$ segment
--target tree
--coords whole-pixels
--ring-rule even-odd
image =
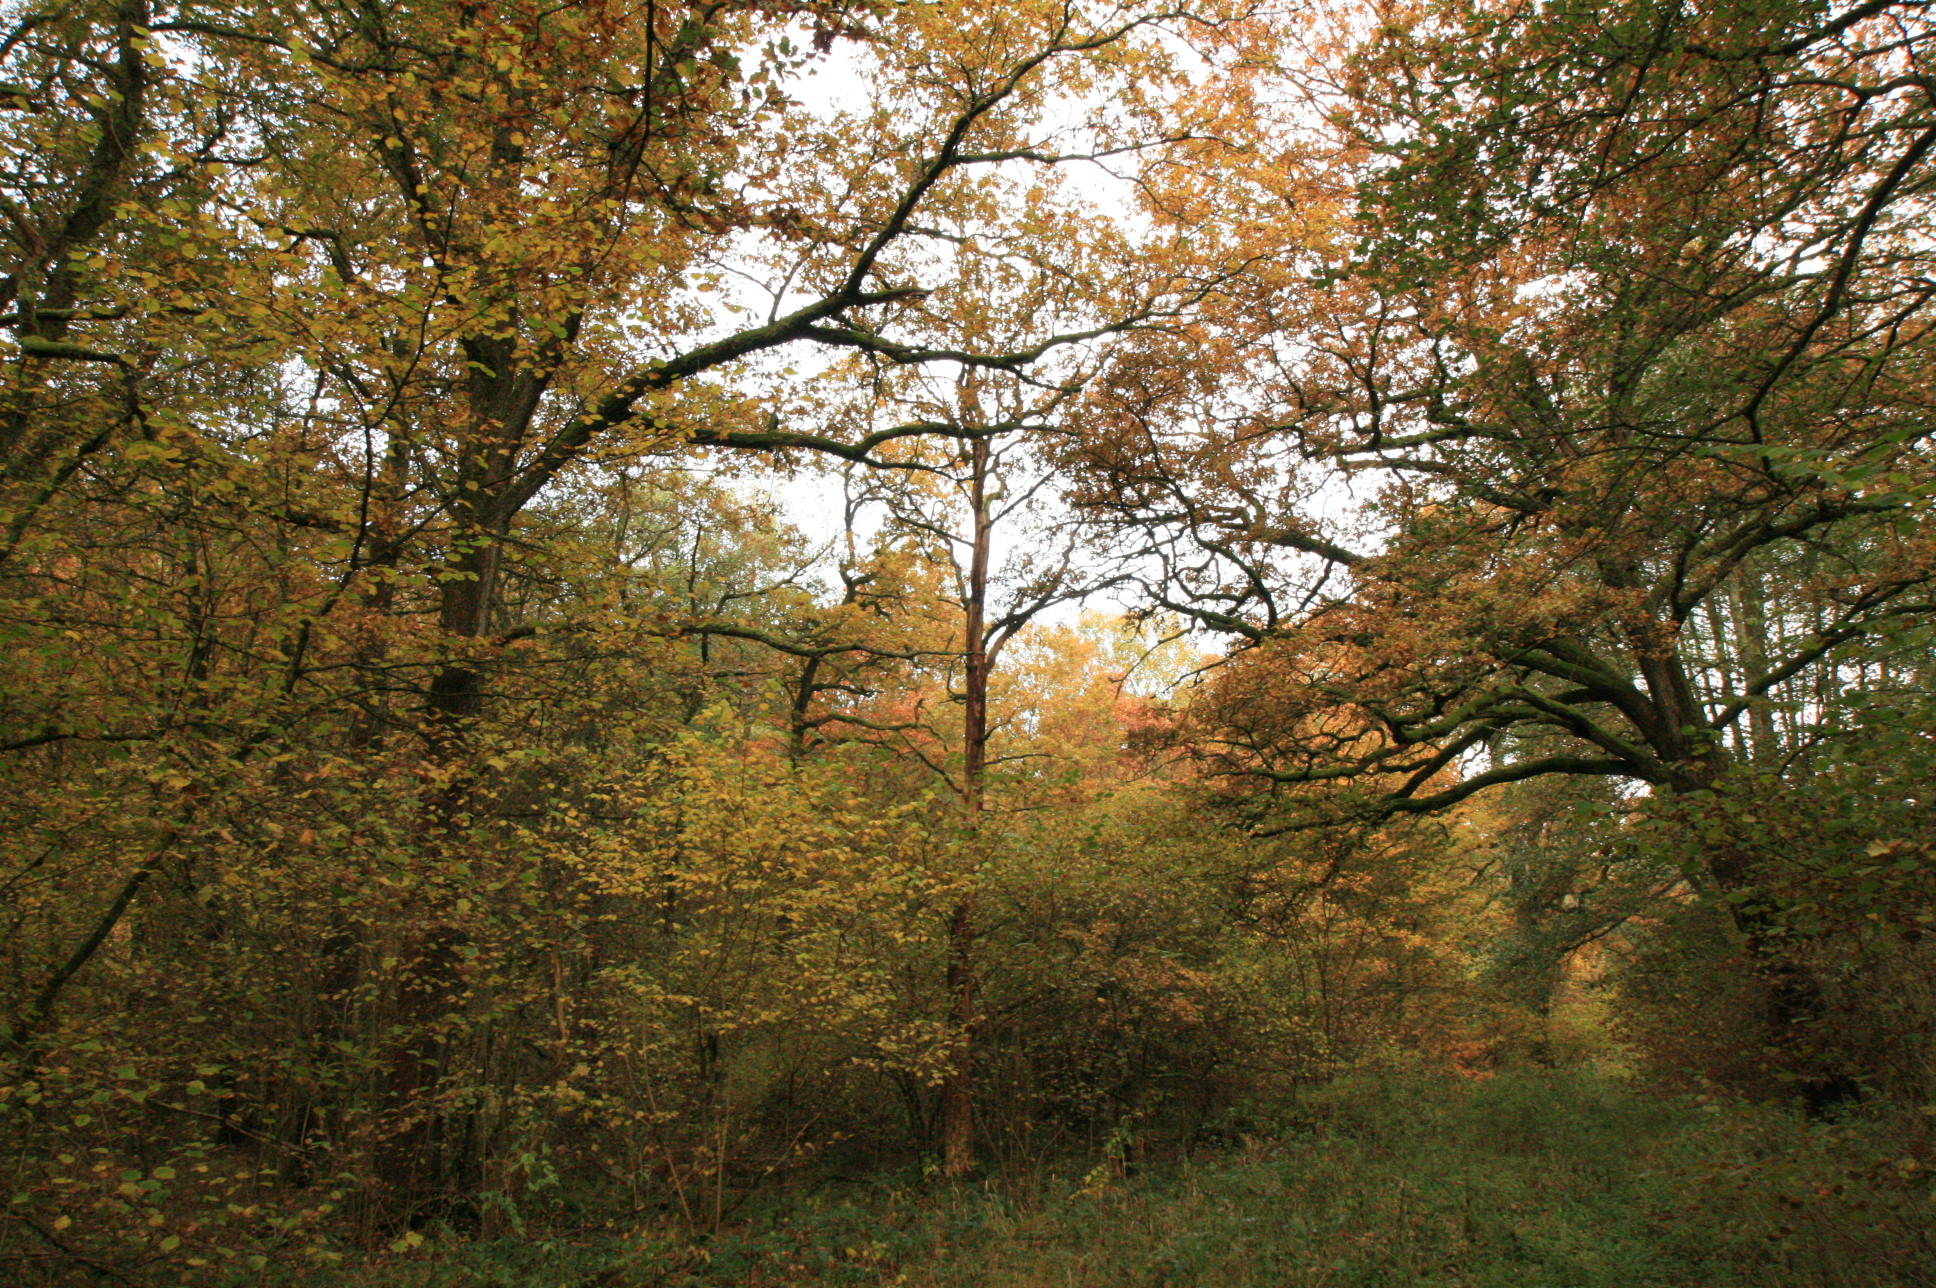
[[[1441,810],[1489,788],[1555,774],[1609,779],[1675,797],[1708,791],[1729,775],[1741,748],[1778,765],[1803,745],[1778,746],[1773,707],[1787,705],[1804,740],[1830,721],[1843,686],[1898,648],[1936,608],[1936,552],[1929,527],[1930,249],[1920,230],[1936,180],[1926,96],[1914,74],[1935,38],[1919,5],[1681,6],[1381,7],[1362,41],[1287,70],[1340,133],[1330,166],[1357,185],[1350,235],[1306,246],[1203,324],[1215,345],[1245,357],[1246,377],[1199,384],[1180,415],[1164,399],[1167,366],[1124,367],[1116,384],[1119,431],[1100,453],[1093,505],[1119,523],[1160,528],[1161,597],[1253,646],[1209,715],[1209,750],[1258,827],[1299,826],[1337,811],[1374,818]],[[1753,846],[1719,844],[1703,853],[1701,882],[1726,894],[1764,983],[1771,1043],[1799,1050],[1824,996],[1750,893],[1759,878]]]
[[[1728,736],[1799,676],[1829,676],[1929,613],[1935,560],[1926,528],[1929,325],[1926,250],[1916,232],[1932,180],[1921,102],[1897,77],[1898,58],[1919,58],[1927,38],[1914,7],[1867,6],[1846,15],[1643,5],[1623,8],[1392,10],[1335,83],[1298,73],[1331,106],[1361,160],[1356,240],[1333,260],[1307,250],[1310,273],[1231,303],[1215,335],[1252,358],[1251,377],[1198,401],[1191,416],[1148,416],[1152,384],[1128,369],[1119,383],[1120,431],[1098,504],[1169,522],[1200,554],[1170,563],[1165,597],[1272,653],[1285,677],[1277,711],[1250,734],[1257,772],[1280,784],[1369,781],[1378,811],[1433,811],[1492,785],[1550,773],[1611,776],[1680,792],[1706,786],[1729,765]],[[1732,613],[1737,649],[1722,677],[1700,634]],[[1488,743],[1512,750],[1503,762],[1434,786]],[[1318,745],[1302,738],[1321,712],[1356,713]],[[1753,589],[1777,567],[1785,585],[1774,603]]]
[[[995,382],[970,366],[950,380],[902,381],[897,397],[930,423],[950,425],[959,444],[953,453],[904,447],[898,455],[899,469],[864,492],[885,508],[884,544],[909,546],[924,564],[942,571],[943,587],[934,592],[947,614],[952,647],[928,663],[942,662],[949,706],[959,705],[959,725],[932,708],[890,725],[835,711],[828,718],[890,738],[948,784],[959,797],[965,848],[973,863],[989,842],[982,834],[990,784],[991,757],[991,678],[1002,652],[1044,612],[1093,594],[1111,581],[1081,566],[1072,531],[1054,532],[1054,478],[1037,441],[1055,434],[1057,414],[1084,388],[1084,373],[1064,370],[1058,382],[1040,390],[1016,381]],[[979,935],[974,884],[970,879],[948,915],[946,988],[954,1057],[941,1089],[939,1129],[943,1171],[956,1177],[974,1170],[973,1055],[978,1018],[976,945]]]

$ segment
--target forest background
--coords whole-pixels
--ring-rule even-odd
[[[1097,1195],[1135,1168],[1283,1134],[1327,1088],[1393,1062],[1474,1084],[1514,1070],[1593,1065],[1669,1092],[1859,1124],[1808,1203],[1853,1186],[1867,1207],[1846,1256],[1923,1283],[1933,1102],[1936,639],[1932,639],[1936,29],[1917,0],[1310,5],[1017,3],[14,0],[0,36],[0,851],[4,863],[1,1258],[21,1283],[332,1281],[374,1261],[390,1283],[445,1241],[616,1239],[646,1283],[768,1193],[901,1169],[940,1185],[1069,1165]]]

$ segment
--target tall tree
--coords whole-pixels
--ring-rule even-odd
[[[1338,163],[1360,175],[1355,232],[1332,253],[1308,244],[1297,268],[1233,301],[1206,339],[1248,359],[1245,375],[1199,395],[1184,415],[1162,410],[1156,374],[1126,366],[1117,385],[1119,432],[1098,451],[1106,479],[1092,499],[1137,524],[1166,524],[1174,542],[1161,595],[1278,658],[1281,701],[1243,734],[1261,775],[1282,784],[1363,782],[1377,811],[1432,811],[1491,785],[1550,773],[1606,775],[1679,791],[1707,785],[1730,764],[1727,736],[1798,676],[1826,677],[1932,611],[1936,558],[1927,524],[1931,332],[1928,247],[1919,231],[1935,176],[1928,102],[1904,77],[1935,40],[1918,5],[1868,5],[1834,16],[1813,7],[1647,5],[1525,8],[1487,5],[1385,10],[1338,80],[1306,65],[1295,74],[1347,133]],[[1732,679],[1702,686],[1704,614],[1726,615],[1738,603]],[[1446,784],[1437,776],[1510,734],[1514,755]],[[1755,580],[1783,568],[1778,600],[1764,603]],[[1310,740],[1318,716],[1345,709],[1352,719]]]
[[[1440,810],[1492,786],[1552,775],[1603,776],[1682,796],[1715,786],[1733,767],[1738,725],[1772,758],[1769,703],[1787,696],[1824,715],[1848,674],[1936,612],[1936,545],[1930,525],[1932,250],[1922,231],[1936,184],[1936,117],[1920,77],[1936,38],[1921,4],[1699,6],[1647,1],[1628,5],[1381,5],[1370,23],[1340,22],[1350,40],[1285,71],[1340,132],[1330,171],[1357,184],[1350,232],[1288,254],[1204,332],[1244,373],[1198,389],[1182,415],[1163,399],[1168,368],[1124,366],[1117,382],[1119,431],[1098,450],[1097,509],[1162,532],[1159,596],[1254,646],[1206,715],[1212,755],[1265,829],[1339,811],[1377,817]],[[1719,844],[1703,854],[1703,884],[1727,893],[1767,992],[1768,1043],[1800,1053],[1823,996],[1756,901],[1753,847]],[[1731,650],[1710,647],[1714,625],[1734,630]],[[1774,597],[1755,587],[1774,568],[1785,575]]]
[[[1064,381],[1043,391],[1015,381],[996,382],[968,367],[951,380],[910,381],[902,397],[926,416],[956,426],[960,445],[951,453],[906,448],[901,459],[910,468],[882,480],[872,493],[885,507],[884,541],[909,545],[945,574],[942,591],[958,646],[945,660],[949,693],[960,719],[936,729],[935,713],[900,726],[897,742],[950,784],[959,799],[968,861],[975,864],[992,839],[983,834],[990,785],[991,739],[999,720],[991,714],[991,679],[1004,649],[1045,612],[1091,595],[1111,580],[1082,565],[1069,529],[1055,530],[1055,476],[1041,441],[1057,432],[1057,415],[1084,385],[1082,373],[1064,373]],[[948,916],[946,990],[953,1059],[941,1088],[938,1132],[944,1173],[963,1176],[975,1168],[974,1047],[979,1024],[977,944],[981,934],[973,879],[970,875]]]
[[[215,569],[177,561],[200,604],[187,674],[204,695],[199,724],[266,747],[306,709],[340,702],[339,667],[359,666],[389,698],[365,710],[460,765],[494,671],[538,626],[507,612],[501,589],[533,504],[585,472],[683,445],[866,458],[884,444],[947,427],[895,424],[853,440],[790,428],[757,363],[790,348],[866,354],[886,366],[943,360],[1005,371],[1176,307],[1191,290],[1159,268],[1066,279],[1068,328],[1039,330],[998,351],[963,348],[953,319],[972,313],[980,265],[1048,263],[1085,199],[1029,179],[1094,154],[1160,152],[1192,131],[1177,95],[1162,90],[1170,31],[1213,32],[1236,11],[1010,6],[955,15],[842,3],[661,5],[650,1],[546,11],[432,4],[349,11],[257,5],[74,9],[23,19],[12,32],[10,283],[17,302],[7,438],[27,464],[8,476],[9,544],[35,528],[57,545],[90,504],[117,520],[138,516],[109,482],[84,495],[81,463],[105,458],[104,476],[183,467],[234,523],[270,522],[288,565],[267,645],[280,656],[267,703],[218,715],[200,678],[248,650],[224,636]],[[68,685],[21,684],[3,739],[13,750],[140,732],[134,681],[120,706],[78,673]],[[869,101],[861,110],[805,106],[787,88],[838,45],[851,51]],[[1069,88],[1132,78],[1140,89],[1118,108],[1065,124],[1051,110]],[[45,562],[23,567],[15,599],[36,601],[60,576]],[[455,820],[463,801],[445,791],[431,811]]]

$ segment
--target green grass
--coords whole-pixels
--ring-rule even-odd
[[[1431,1285],[1466,1288],[1690,1288],[1697,1285],[1815,1288],[1936,1284],[1936,1251],[1924,1231],[1936,1223],[1925,1166],[1927,1140],[1899,1124],[1822,1127],[1776,1112],[1655,1098],[1594,1075],[1522,1074],[1477,1081],[1389,1074],[1351,1079],[1307,1100],[1279,1139],[1152,1174],[1121,1178],[1108,1169],[950,1187],[905,1183],[773,1198],[761,1214],[701,1245],[662,1236],[620,1246],[497,1244],[425,1249],[423,1257],[371,1269],[371,1280],[400,1288],[561,1288],[583,1285],[908,1285],[914,1288],[1071,1288]]]

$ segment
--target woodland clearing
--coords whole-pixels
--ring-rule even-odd
[[[734,1283],[1927,1284],[1936,1053],[1936,0],[0,0],[0,1279],[28,1287]]]

